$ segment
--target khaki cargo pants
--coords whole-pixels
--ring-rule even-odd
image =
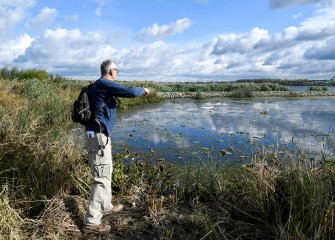
[[[83,224],[88,225],[100,225],[104,212],[108,211],[112,206],[111,202],[112,198],[111,185],[111,179],[113,167],[112,164],[112,160],[111,139],[102,133],[97,133],[89,131],[85,135],[85,141],[87,149],[92,166],[92,170],[93,180],[91,184],[90,196],[88,209],[84,217]],[[101,149],[101,145],[103,145],[105,149]]]

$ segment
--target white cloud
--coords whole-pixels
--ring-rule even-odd
[[[146,80],[152,80],[167,81],[181,79],[180,76],[187,74],[191,71],[199,71],[199,69],[194,69],[196,62],[198,61],[197,50],[191,49],[193,50],[180,49],[174,45],[166,43],[162,41],[158,41],[129,49],[122,49],[121,51],[117,51],[116,59],[119,63],[119,67],[122,72],[126,72],[128,76],[122,76],[122,78],[135,79],[143,79],[144,75]]]
[[[35,5],[36,4],[36,0],[1,0],[0,5],[1,8],[5,8],[9,9],[13,8],[15,9],[19,8],[26,9],[31,7]]]
[[[222,54],[230,52],[237,52],[244,53],[251,50],[257,42],[258,43],[260,40],[269,39],[270,37],[267,31],[263,29],[257,28],[255,28],[245,35],[239,36],[235,34],[223,35],[218,38],[213,48],[213,54]]]
[[[325,60],[335,60],[335,38],[333,38],[328,41],[314,44],[313,46],[307,49],[304,55],[304,57],[308,59]]]
[[[224,73],[227,76],[241,76],[245,75],[249,78],[255,77],[290,78],[311,78],[311,73],[313,79],[326,78],[329,74],[334,72],[335,64],[332,60],[335,59],[335,37],[335,7],[325,8],[317,9],[314,15],[304,21],[297,27],[289,27],[280,32],[273,35],[269,35],[266,30],[255,28],[248,33],[239,36],[235,34],[222,35],[206,46],[207,49],[212,49],[212,53],[216,59],[213,64],[218,65],[216,69],[212,68],[212,75],[219,75]]]
[[[33,38],[26,34],[23,35],[18,37],[17,39],[5,42],[2,43],[0,47],[0,56],[1,62],[5,65],[10,65],[14,59],[20,55],[24,54],[26,49],[29,47],[34,40]]]
[[[25,18],[27,13],[26,12],[27,9],[33,7],[35,4],[35,0],[1,0],[0,3],[0,38],[10,29],[21,21]]]
[[[114,53],[115,49],[105,45],[107,41],[104,35],[99,32],[90,32],[83,34],[77,29],[70,30],[58,28],[59,29],[45,31],[44,35],[32,42],[23,55],[19,56],[15,61],[15,63],[20,65],[25,68],[29,68],[36,67],[49,70],[52,72],[62,73],[66,75],[72,74],[77,72],[81,72],[85,75],[87,71],[91,71],[94,67],[93,64],[97,64],[102,59],[110,57]]]
[[[132,80],[183,81],[234,80],[244,78],[259,78],[263,77],[280,78],[315,78],[329,78],[334,75],[335,37],[335,7],[318,8],[313,16],[303,21],[298,25],[288,27],[275,34],[270,34],[268,30],[256,27],[243,34],[222,34],[204,43],[199,42],[189,43],[185,46],[170,44],[158,39],[182,32],[191,26],[191,22],[188,18],[180,19],[168,25],[156,25],[142,29],[137,39],[154,41],[150,42],[133,44],[132,47],[116,47],[116,38],[110,37],[110,33],[97,31],[85,32],[78,29],[72,29],[60,28],[47,30],[40,36],[33,38],[26,34],[8,42],[3,41],[0,47],[0,54],[1,64],[16,64],[23,68],[36,68],[45,69],[51,73],[78,78],[89,79],[96,78],[99,74],[99,63],[106,58],[114,58],[121,70],[119,76],[121,80]],[[36,17],[42,22],[43,17],[48,16],[50,21],[60,14],[54,9],[46,8]],[[12,23],[12,27],[24,19],[22,17]],[[0,23],[3,18],[0,14]]]
[[[335,33],[335,8],[323,8],[317,10],[313,17],[307,19],[301,23],[299,27],[289,27],[285,29],[281,32],[274,35],[273,37],[265,39],[261,39],[255,44],[255,48],[260,49],[267,50],[271,51],[275,49],[279,49],[291,47],[298,44],[302,47],[304,42],[311,41],[309,42],[318,41],[323,41],[328,39],[326,38],[332,37]]]
[[[322,8],[317,10],[313,17],[309,18],[303,22],[301,24],[299,37],[301,38],[306,37],[310,39],[322,39],[329,36],[333,36],[335,33],[335,7],[332,7],[328,8]]]
[[[70,30],[61,28],[54,30],[48,30],[40,37],[36,39],[27,47],[22,55],[17,57],[14,63],[23,68],[38,68],[45,69],[51,73],[58,74],[65,76],[74,76],[75,78],[90,79],[98,77],[99,73],[99,65],[105,58],[111,58],[115,60],[121,70],[119,76],[121,80],[145,79],[147,80],[168,81],[179,80],[183,81],[193,79],[199,80],[199,76],[203,76],[210,69],[208,66],[212,60],[203,59],[199,61],[203,53],[200,45],[191,46],[187,49],[180,49],[174,45],[159,41],[131,48],[116,49],[112,47],[112,43],[108,43],[108,36],[103,33],[98,32],[82,33],[77,29]]]
[[[142,29],[137,36],[138,41],[146,41],[153,38],[160,38],[172,35],[179,33],[183,33],[182,32],[190,27],[192,23],[190,19],[186,18],[182,18],[184,19],[180,19],[175,22],[168,24],[170,25],[165,25],[159,26],[156,22],[153,26],[146,28]]]
[[[172,44],[168,44],[163,41],[158,41],[130,48],[116,49],[108,40],[107,33],[97,32],[82,33],[77,29],[70,30],[64,29],[48,30],[40,37],[33,41],[23,54],[16,59],[16,63],[22,65],[19,67],[35,67],[46,69],[52,73],[89,79],[99,74],[98,66],[103,59],[110,58],[116,60],[121,71],[120,80],[130,80],[185,81],[232,80],[243,78],[259,78],[263,77],[282,78],[303,78],[310,74],[312,70],[319,72],[315,77],[322,77],[334,69],[334,64],[317,64],[309,61],[320,56],[315,52],[304,53],[315,45],[317,40],[296,41],[302,29],[308,26],[307,22],[314,22],[310,19],[302,23],[300,27],[290,27],[272,37],[265,29],[255,28],[248,33],[241,35],[229,34],[220,36],[205,44],[191,44],[187,47],[182,48]],[[316,50],[326,49],[324,45],[318,45]],[[282,50],[277,49],[279,43]],[[329,45],[334,44],[330,40]],[[318,14],[316,17],[321,18]]]
[[[32,25],[34,28],[43,29],[47,27],[48,25],[52,24],[55,19],[56,19],[58,15],[58,11],[56,9],[52,8],[44,7],[41,11],[32,21]]]
[[[294,19],[300,18],[304,16],[303,15],[302,13],[299,13],[295,14],[291,17]]]

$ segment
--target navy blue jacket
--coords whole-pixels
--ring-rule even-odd
[[[92,89],[92,98],[93,112],[95,112],[97,117],[101,124],[103,134],[104,133],[111,138],[112,134],[112,130],[115,123],[116,113],[116,101],[115,97],[133,98],[141,95],[145,94],[144,88],[138,87],[127,87],[117,83],[114,81],[103,78],[101,78],[94,82]],[[93,121],[86,126],[86,131],[92,131],[99,132],[100,130],[99,126],[97,122]]]

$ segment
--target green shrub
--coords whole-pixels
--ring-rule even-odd
[[[321,86],[310,86],[309,91],[328,91],[328,88],[325,86],[319,87]]]
[[[33,69],[30,69],[26,70],[22,70],[18,76],[19,80],[37,80],[41,82],[47,82],[48,78],[49,78],[49,74],[44,70]]]
[[[4,67],[2,67],[0,71],[0,77],[3,79],[7,79],[12,80],[16,78],[20,75],[20,71],[15,67],[10,68],[6,66]]]
[[[36,80],[40,81],[45,82],[49,79],[49,72],[48,74],[45,70],[31,69],[23,70],[19,70],[17,69],[19,68],[15,67],[10,68],[6,66],[7,67],[2,67],[0,71],[0,77],[4,79],[11,80],[17,79],[18,80]]]

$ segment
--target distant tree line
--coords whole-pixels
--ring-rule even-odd
[[[246,83],[276,83],[281,85],[292,86],[335,86],[335,77],[328,80],[317,80],[299,79],[295,80],[279,79],[244,79],[238,80],[235,82]]]

